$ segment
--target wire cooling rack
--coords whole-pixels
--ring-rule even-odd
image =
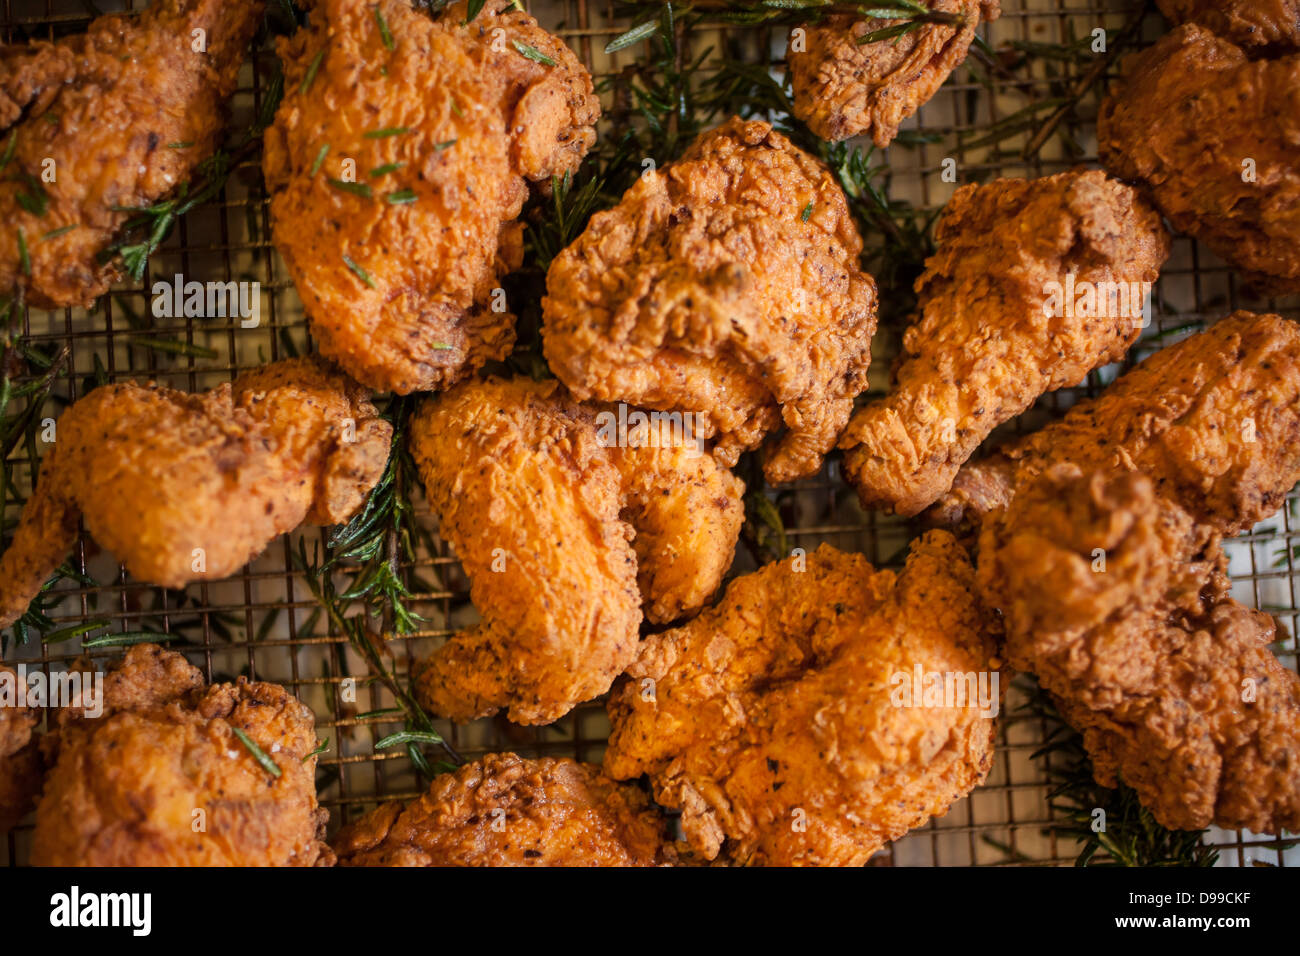
[[[84,534],[72,562],[98,584],[67,588],[54,616],[61,624],[106,617],[117,631],[164,630],[179,635],[172,645],[217,681],[241,674],[286,685],[314,710],[320,737],[331,741],[320,761],[319,792],[333,829],[384,799],[411,799],[422,789],[404,753],[372,750],[376,739],[401,728],[386,690],[365,681],[367,667],[319,609],[290,559],[300,537],[323,544],[323,531],[313,529],[275,541],[261,558],[227,581],[168,591],[135,582]],[[267,203],[256,155],[237,167],[222,195],[183,218],[139,285],[122,284],[90,310],[27,311],[21,325],[29,343],[52,353],[66,345],[70,356],[43,414],[54,415],[82,395],[99,358],[110,380],[151,379],[191,392],[211,388],[243,371],[309,346],[300,302],[270,241]],[[1116,57],[1034,157],[1026,160],[1020,151],[1051,111],[1023,112],[1083,83],[1098,61],[1043,55],[1005,75],[970,59],[905,127],[917,145],[887,151],[889,195],[930,211],[942,206],[958,186],[944,178],[945,159],[956,159],[960,182],[1049,175],[1096,159],[1095,116],[1099,93],[1118,72]],[[1001,720],[996,761],[986,784],[946,814],[875,855],[874,865],[1047,865],[1073,862],[1076,846],[1048,829],[1056,820],[1045,758],[1031,759],[1047,730],[1041,718],[1016,713],[1024,691],[1014,686]],[[1155,321],[1126,364],[1239,307],[1300,318],[1300,300],[1256,299],[1221,261],[1187,238],[1179,237],[1157,288]],[[822,542],[864,553],[876,564],[891,564],[916,532],[902,520],[862,512],[831,460],[821,474],[779,497],[790,545],[811,548]],[[1279,515],[1228,545],[1237,598],[1275,614],[1289,632],[1280,655],[1294,669],[1300,618],[1300,502],[1294,495]],[[1135,45],[1151,42],[1168,27],[1154,10],[1123,0],[1003,0],[1003,17],[980,31],[993,49],[1065,43],[1103,28],[1111,40],[1132,23]],[[414,635],[385,637],[400,673],[451,633],[476,621],[464,575],[435,532],[404,572],[425,625]],[[497,718],[456,727],[440,720],[439,729],[467,760],[497,749],[599,762],[609,728],[601,702],[591,702],[550,726],[524,729]],[[262,291],[262,325],[249,331],[235,319],[153,319],[147,290],[177,273],[202,281],[258,281]],[[602,50],[631,23],[597,0],[540,0],[527,6],[574,49],[599,81],[645,54],[639,45],[607,56]],[[0,33],[6,42],[55,38],[83,30],[94,10],[85,0],[3,0]],[[710,46],[781,68],[787,28],[701,28],[684,39],[695,54]],[[1222,865],[1298,865],[1300,856],[1280,839],[1212,829]],[[247,127],[257,113],[275,69],[274,52],[264,47],[250,56],[234,99],[232,128]],[[1010,429],[1032,428],[1113,379],[1121,365],[1093,374],[1085,385],[1049,396]],[[77,641],[9,648],[8,658],[63,668],[79,654]],[[885,329],[874,344],[873,390],[882,388],[896,337]],[[27,858],[31,827],[20,827],[0,842],[0,857],[19,865]],[[9,459],[16,485],[26,493],[34,462],[21,447]],[[344,703],[339,689],[348,677],[357,678],[357,703]],[[1013,132],[999,143],[979,145],[979,129]],[[417,494],[417,522],[432,531],[437,525]],[[165,351],[140,345],[140,338],[184,343]],[[19,505],[5,496],[6,539]],[[101,10],[142,8],[135,2],[97,4]],[[733,574],[753,569],[753,561],[741,554]]]

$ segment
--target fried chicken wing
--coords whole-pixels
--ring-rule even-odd
[[[921,685],[905,694],[916,673],[984,676],[992,690],[988,710],[997,713],[997,689],[989,677],[997,666],[976,593],[970,558],[949,534],[939,530],[916,542],[901,574],[874,570],[865,559],[823,545],[811,555],[793,557],[731,582],[721,602],[681,628],[648,637],[608,703],[613,728],[605,758],[606,773],[618,780],[649,774],[658,803],[681,812],[685,837],[702,856],[753,864],[859,865],[886,843],[946,809],[984,779],[993,762],[994,720],[970,698],[964,707],[923,699]]]
[[[1199,829],[1212,825],[1271,833],[1300,828],[1300,677],[1283,667],[1268,648],[1279,637],[1273,618],[1234,602],[1218,535],[1170,500],[1159,497],[1155,483],[1139,472],[1083,472],[1069,464],[1054,466],[1018,494],[1007,511],[987,519],[981,531],[979,580],[987,602],[1003,611],[1009,661],[1017,668],[1032,671],[1057,700],[1063,716],[1082,733],[1098,782],[1113,788],[1122,778],[1166,828]]]
[[[88,306],[122,274],[120,262],[100,259],[135,208],[151,206],[191,177],[197,166],[217,150],[227,100],[235,89],[238,71],[263,12],[262,0],[157,0],[136,17],[115,15],[96,18],[84,34],[55,42],[35,41],[24,47],[0,47],[0,141],[4,155],[0,200],[0,292],[13,292],[37,307]]]
[[[645,408],[693,414],[699,435],[716,439],[714,456],[727,467],[782,425],[786,430],[764,465],[768,481],[782,482],[815,473],[851,414],[853,400],[865,387],[877,306],[875,281],[858,266],[862,243],[842,192],[829,170],[763,122],[734,119],[700,136],[677,163],[644,174],[614,209],[595,215],[582,236],[555,259],[548,274],[543,327],[545,355],[552,369],[578,398],[625,402]]]
[[[937,251],[916,283],[920,314],[905,334],[891,393],[856,413],[841,439],[847,480],[855,486],[864,507],[914,516],[948,490],[958,470],[996,426],[1025,411],[1041,394],[1080,382],[1090,370],[1120,359],[1142,332],[1144,300],[1170,250],[1170,241],[1157,214],[1135,191],[1095,171],[1076,171],[1038,180],[1004,180],[959,188],[936,226]]]
[[[33,732],[40,719],[39,708],[27,706],[19,707],[16,695],[18,674],[11,668],[0,665],[0,687],[7,685],[14,688],[15,697],[10,701],[5,693],[0,693],[0,837],[21,820],[34,805],[41,786],[43,771],[39,740]]]
[[[1300,49],[1300,0],[1157,0],[1157,5],[1163,14],[1176,25],[1194,22],[1246,49],[1257,48]]]
[[[648,431],[630,432],[623,445],[606,427],[616,414],[574,401],[554,382],[489,380],[465,383],[423,406],[411,424],[412,449],[443,537],[452,544],[471,582],[471,595],[484,623],[454,636],[415,669],[416,694],[435,713],[463,722],[508,707],[511,721],[548,724],[579,703],[603,694],[635,654],[643,605],[650,621],[667,622],[697,609],[714,594],[731,562],[743,515],[743,484],[706,455],[690,448],[665,444]]]
[[[0,626],[17,620],[75,543],[79,516],[97,542],[114,553],[138,579],[169,588],[229,576],[262,551],[271,540],[303,523],[332,524],[348,520],[384,472],[392,427],[378,416],[366,392],[337,370],[311,357],[274,363],[198,396],[151,384],[128,383],[97,388],[68,409],[57,421],[56,436],[11,544],[0,560]]]
[[[663,863],[670,852],[664,820],[645,794],[633,786],[611,782],[596,767],[566,759],[527,760],[510,753],[492,754],[435,779],[428,792],[406,807],[391,801],[339,833],[333,844],[342,866],[648,866]]]
[[[867,44],[861,41],[870,34],[900,26],[906,21],[874,18],[860,19],[852,14],[833,14],[817,25],[806,27],[802,49],[792,44],[787,59],[793,94],[793,112],[820,138],[834,142],[869,133],[878,147],[887,147],[897,135],[901,123],[932,98],[951,73],[965,58],[981,21],[992,21],[1000,17],[1000,0],[928,0],[930,12],[956,22],[932,22]]]
[[[1252,60],[1244,50],[1195,24],[1178,28],[1126,62],[1126,75],[1103,103],[1098,121],[1099,152],[1105,167],[1115,175],[1141,183],[1163,214],[1180,230],[1201,241],[1261,289],[1277,292],[1300,292],[1300,70],[1300,54]]]
[[[402,393],[446,387],[491,360],[503,358],[514,343],[514,317],[506,310],[500,277],[522,261],[522,225],[516,221],[528,193],[527,183],[574,171],[595,139],[593,126],[600,112],[589,74],[563,42],[543,31],[532,17],[506,0],[490,1],[468,25],[466,2],[452,3],[436,18],[402,0],[316,0],[309,28],[280,43],[288,93],[265,137],[264,174],[270,190],[274,238],[305,305],[320,350],[369,387]]]
[[[1300,325],[1277,316],[1237,312],[1207,330],[1155,353],[1108,387],[1097,399],[1081,401],[1062,419],[1005,446],[984,459],[966,463],[947,494],[926,515],[934,523],[953,526],[978,524],[988,512],[1007,507],[1018,489],[1055,464],[1069,462],[1086,471],[1136,468],[1152,479],[1160,495],[1174,499],[1198,521],[1228,536],[1240,533],[1276,511],[1300,477]]]
[[[180,656],[151,644],[133,648],[104,675],[104,713],[92,718],[77,706],[62,709],[45,744],[52,766],[37,811],[31,863],[40,866],[307,866],[332,860],[331,850],[321,841],[327,812],[318,808],[315,787],[315,727],[312,712],[278,685],[246,681],[205,686],[201,673]],[[254,747],[278,768],[275,774],[257,760]]]

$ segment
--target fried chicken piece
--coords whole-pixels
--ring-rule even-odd
[[[1274,292],[1300,292],[1300,78],[1300,54],[1251,60],[1246,51],[1192,23],[1177,29],[1126,62],[1126,75],[1103,102],[1097,123],[1101,161],[1115,175],[1140,183],[1176,229],[1197,238],[1261,289]]]
[[[935,524],[971,527],[992,511],[1007,507],[1016,491],[1055,464],[1069,462],[1086,471],[1137,468],[1153,480],[1160,495],[1177,501],[1199,522],[1227,535],[1240,534],[1276,511],[1300,477],[1300,326],[1278,316],[1237,312],[1213,327],[1152,355],[1107,388],[1098,398],[1079,402],[1064,418],[1003,447],[989,457],[965,464],[949,491],[926,515]]]
[[[555,259],[548,274],[543,327],[545,357],[557,376],[582,400],[591,398],[695,415],[701,436],[716,438],[715,457],[728,467],[782,424],[786,430],[765,464],[766,478],[775,484],[815,473],[851,414],[853,399],[865,388],[877,303],[875,281],[858,267],[862,244],[842,191],[827,168],[763,122],[736,119],[700,136],[677,163],[643,175],[614,209],[595,215],[581,237]]]
[[[1165,16],[1176,25],[1194,22],[1246,49],[1263,48],[1294,50],[1300,47],[1300,0],[1157,0],[1157,5]]]
[[[948,490],[960,467],[995,427],[1023,412],[1042,394],[1079,383],[1089,371],[1122,358],[1146,324],[1139,310],[1171,247],[1157,213],[1131,189],[1096,171],[1075,171],[1037,180],[1005,180],[959,188],[936,226],[937,251],[916,283],[920,314],[905,334],[891,393],[858,412],[841,438],[846,474],[865,507],[914,516]],[[1091,306],[1082,297],[1089,291],[1096,295]]]
[[[810,555],[792,557],[731,582],[722,601],[683,627],[648,637],[607,704],[613,728],[605,758],[606,773],[618,780],[649,774],[658,803],[681,811],[685,837],[704,858],[754,864],[862,865],[880,847],[950,806],[984,779],[993,763],[994,720],[971,706],[922,706],[920,687],[912,707],[902,693],[917,669],[929,673],[987,674],[997,666],[975,591],[975,572],[966,553],[947,532],[935,531],[915,542],[903,572],[875,571],[865,559],[823,545]],[[989,708],[996,714],[996,687]]]
[[[1001,16],[1000,0],[931,0],[926,4],[933,13],[957,19],[953,22],[923,24],[900,35],[864,44],[862,38],[874,32],[902,25],[906,20],[859,19],[852,14],[833,14],[817,25],[807,27],[803,51],[791,48],[787,54],[795,115],[823,140],[838,141],[869,133],[878,147],[886,148],[898,134],[900,124],[931,99],[949,76],[965,59],[981,21],[989,22]]]
[[[7,626],[19,617],[75,544],[79,515],[96,541],[117,556],[137,579],[170,588],[227,577],[261,552],[275,537],[304,523],[331,524],[347,521],[382,475],[387,459],[392,427],[378,416],[365,391],[336,370],[312,357],[282,361],[248,373],[207,393],[192,395],[156,385],[130,383],[99,387],[69,408],[57,421],[57,440],[44,460],[34,492],[25,505],[13,542],[0,560],[0,626]]]
[[[1300,677],[1283,667],[1268,648],[1278,637],[1274,619],[1231,600],[1227,564],[1216,534],[1170,500],[1159,497],[1154,481],[1138,472],[1082,472],[1073,465],[1057,465],[1019,493],[1008,510],[986,521],[981,532],[979,578],[987,603],[1002,610],[1007,631],[1006,653],[1013,667],[1031,671],[1056,698],[1063,716],[1082,733],[1099,783],[1113,788],[1122,778],[1165,827],[1198,830],[1212,824],[1269,833],[1300,828]]]
[[[658,438],[661,447],[622,447],[606,423],[616,413],[575,402],[553,381],[471,381],[424,405],[411,423],[411,447],[444,539],[452,544],[471,582],[471,596],[484,622],[451,638],[428,659],[416,664],[416,694],[433,712],[461,723],[508,707],[510,720],[527,724],[548,723],[605,691],[636,653],[643,603],[647,619],[662,624],[698,609],[713,595],[730,565],[743,517],[743,484],[699,449],[667,445],[667,434]],[[626,446],[657,439],[648,429],[627,434]]]
[[[201,673],[180,656],[151,644],[131,648],[104,676],[104,714],[93,719],[79,707],[64,707],[45,743],[52,767],[38,808],[31,860],[37,866],[306,866],[332,861],[332,853],[322,841],[327,812],[318,808],[315,787],[315,727],[312,712],[277,684],[246,681],[205,686]],[[274,775],[254,757],[254,746],[279,769]],[[236,732],[245,733],[252,746],[241,741]]]
[[[0,136],[4,157],[0,201],[0,292],[12,293],[41,308],[88,306],[122,274],[120,260],[100,261],[134,208],[151,206],[192,176],[197,166],[216,151],[225,119],[225,103],[234,91],[245,51],[262,17],[261,0],[157,0],[136,17],[113,15],[94,19],[85,34],[61,40],[0,48]],[[205,49],[195,51],[195,30],[203,31]]]
[[[528,760],[511,753],[492,754],[433,780],[428,792],[405,808],[398,802],[389,802],[340,832],[333,843],[341,866],[650,866],[665,862],[667,836],[665,822],[644,793],[630,785],[613,783],[594,766],[565,759]]]
[[[563,42],[542,30],[531,16],[504,0],[491,0],[467,26],[466,2],[451,3],[437,19],[401,0],[316,0],[310,27],[279,43],[288,92],[266,137],[263,170],[271,193],[273,236],[303,300],[319,349],[360,381],[379,390],[403,393],[447,387],[490,360],[504,358],[514,343],[514,316],[506,311],[501,276],[522,262],[522,225],[516,221],[528,193],[527,180],[542,182],[575,170],[593,143],[599,107],[589,74]]]
[[[0,694],[0,837],[22,819],[34,805],[41,786],[43,770],[39,741],[33,732],[40,719],[40,710],[35,707],[17,707],[17,699],[7,700],[7,691]],[[0,665],[0,688],[12,687],[16,695],[18,673],[11,668]]]

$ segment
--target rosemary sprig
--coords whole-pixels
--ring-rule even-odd
[[[263,769],[277,779],[282,776],[282,772],[278,765],[272,760],[248,734],[238,727],[232,727],[233,733]]]

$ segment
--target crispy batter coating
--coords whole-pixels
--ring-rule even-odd
[[[365,391],[335,369],[312,357],[282,361],[248,373],[207,393],[192,395],[153,384],[128,383],[97,388],[71,407],[57,421],[57,440],[46,457],[11,544],[0,560],[0,626],[7,626],[20,616],[75,543],[79,515],[97,542],[114,553],[138,579],[174,589],[196,580],[226,578],[260,553],[273,538],[304,523],[331,524],[348,520],[384,472],[392,427],[378,416]]]
[[[17,700],[10,702],[0,699],[0,837],[21,820],[34,805],[41,786],[43,771],[39,740],[32,732],[40,720],[40,710],[34,707],[17,707]],[[7,675],[6,681],[17,681],[17,672],[0,664],[0,674]]]
[[[1166,828],[1199,829],[1213,824],[1270,833],[1300,828],[1300,678],[1280,664],[1268,646],[1279,637],[1274,619],[1231,600],[1227,564],[1217,535],[1171,501],[1159,497],[1154,483],[1140,472],[1082,472],[1073,465],[1057,465],[1019,492],[1008,510],[986,521],[981,532],[979,580],[987,602],[1003,611],[1011,665],[1032,672],[1057,699],[1063,716],[1082,733],[1099,783],[1113,787],[1121,777]]]
[[[997,666],[975,591],[974,570],[966,553],[949,534],[938,530],[916,541],[902,573],[874,570],[864,558],[823,545],[806,558],[791,558],[731,582],[722,601],[683,627],[647,638],[608,705],[613,728],[605,758],[605,771],[618,780],[649,774],[658,803],[682,811],[682,827],[692,847],[708,860],[722,855],[733,862],[775,865],[861,865],[880,847],[949,807],[984,779],[993,763],[994,721],[973,707],[901,706],[899,676],[922,672],[987,673]]]
[[[648,866],[663,863],[670,852],[664,820],[643,792],[630,785],[614,783],[593,766],[566,759],[527,760],[510,753],[492,754],[433,780],[428,792],[405,808],[398,802],[389,802],[340,832],[333,843],[342,866]]]
[[[121,275],[121,261],[102,263],[99,258],[131,215],[127,210],[151,205],[190,178],[197,166],[215,152],[225,120],[225,103],[236,87],[237,74],[263,10],[262,0],[157,0],[136,17],[104,16],[93,21],[85,34],[61,40],[0,48],[0,143],[6,158],[0,193],[0,292],[16,291],[37,307],[88,306]],[[205,30],[206,50],[194,50],[194,30]]]
[[[465,2],[452,3],[437,19],[401,0],[317,0],[308,28],[279,43],[288,92],[265,139],[264,172],[270,190],[274,237],[304,302],[319,348],[360,381],[375,388],[403,393],[446,387],[491,360],[503,358],[514,343],[514,318],[495,294],[503,274],[522,261],[522,226],[516,221],[528,193],[527,180],[544,182],[575,169],[596,138],[593,126],[600,112],[589,74],[564,43],[542,30],[531,16],[503,0],[490,1],[467,27]],[[520,48],[537,50],[550,64],[523,55]]]
[[[1299,54],[1252,60],[1244,50],[1195,24],[1178,28],[1126,62],[1126,75],[1103,103],[1098,120],[1099,151],[1104,165],[1115,175],[1141,183],[1161,211],[1177,229],[1198,239],[1264,291],[1300,292],[1300,58]]]
[[[509,719],[528,724],[552,722],[579,703],[603,694],[635,654],[642,611],[653,622],[668,622],[697,609],[713,595],[730,565],[743,516],[743,484],[707,455],[682,447],[619,447],[616,434],[604,431],[600,408],[575,402],[553,381],[470,381],[425,404],[411,424],[412,452],[423,477],[431,507],[440,517],[440,534],[452,544],[471,582],[471,596],[484,621],[457,634],[415,669],[416,694],[434,712],[461,722],[509,708]]]
[[[842,192],[829,170],[763,122],[734,119],[699,137],[678,162],[643,175],[614,209],[595,215],[580,238],[554,260],[548,275],[544,311],[545,357],[558,377],[581,399],[593,398],[697,415],[700,435],[717,438],[714,456],[728,466],[783,424],[785,432],[764,465],[768,480],[775,483],[814,474],[851,415],[853,399],[865,388],[877,303],[875,281],[858,267],[862,243]]]
[[[841,439],[847,479],[855,486],[864,507],[914,516],[948,490],[960,467],[996,426],[1020,414],[1044,393],[1079,383],[1089,371],[1121,358],[1141,333],[1143,297],[1169,253],[1170,242],[1157,213],[1133,190],[1096,171],[1075,171],[1037,180],[1005,180],[958,189],[936,227],[937,251],[916,283],[921,314],[906,331],[891,393],[858,412]],[[1126,296],[1107,300],[1104,284],[1123,284]],[[1095,304],[1088,307],[1082,297],[1087,288],[1096,293]]]
[[[1163,14],[1176,25],[1195,22],[1244,48],[1300,49],[1300,0],[1157,0],[1157,5]]]
[[[105,673],[103,715],[92,720],[75,707],[62,710],[45,744],[52,766],[36,816],[31,862],[39,866],[305,866],[332,861],[332,852],[321,840],[328,813],[317,806],[315,787],[315,727],[312,712],[277,684],[239,682],[205,686],[201,673],[179,655],[152,645],[139,645]],[[242,731],[280,770],[278,777],[265,770],[234,731]]]
[[[926,515],[935,524],[973,526],[990,512],[1007,506],[1019,488],[1056,463],[1071,462],[1086,471],[1137,468],[1153,480],[1160,495],[1178,501],[1199,522],[1230,536],[1242,532],[1276,511],[1300,477],[1300,325],[1278,316],[1237,312],[1209,329],[1155,353],[1108,387],[1098,398],[1078,403],[1064,418],[964,466],[949,491]]]
[[[859,41],[866,35],[903,24],[903,20],[859,19],[852,14],[833,14],[818,25],[807,27],[803,50],[790,48],[787,58],[794,99],[793,112],[820,138],[834,142],[869,133],[878,147],[887,147],[898,134],[900,124],[928,102],[966,56],[980,23],[1000,17],[1000,0],[931,0],[926,4],[932,12],[962,18],[960,23],[928,23],[897,36],[865,44]]]

